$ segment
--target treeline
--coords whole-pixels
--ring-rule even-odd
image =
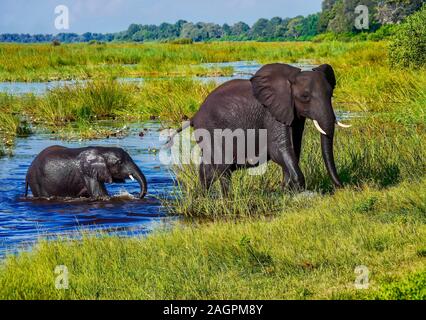
[[[344,34],[349,37],[354,36],[362,32],[355,29],[354,22],[356,17],[355,10],[356,6],[360,4],[360,0],[324,0],[322,4],[322,12],[306,16],[299,16],[292,18],[285,18],[275,17],[271,19],[261,18],[251,26],[243,22],[239,22],[232,25],[200,22],[196,23],[180,20],[173,24],[167,23],[155,25],[131,24],[127,30],[116,33],[104,34],[88,32],[80,35],[73,33],[61,33],[56,35],[0,34],[0,42],[20,42],[24,43],[37,42],[95,42],[128,41],[142,42],[147,41],[179,41],[179,39],[186,39],[190,41],[200,41],[221,40],[238,41],[251,40],[262,41],[309,40],[318,35],[327,33],[338,34]],[[361,4],[368,5],[369,11],[370,29],[366,32],[374,32],[384,25],[389,26],[400,22],[420,8],[425,0],[363,0]],[[382,36],[387,36],[386,32],[381,31]]]
[[[355,28],[354,22],[356,17],[355,9],[359,4],[366,5],[369,9],[369,21],[370,27],[368,32],[373,32],[382,26],[386,25],[399,24],[408,16],[419,10],[425,2],[424,0],[337,0],[323,0],[322,5],[322,10],[319,21],[318,28],[318,33],[331,32],[336,34],[347,33],[351,33],[355,34],[361,32]]]
[[[116,34],[110,34],[92,33],[88,32],[80,35],[75,33],[60,33],[56,35],[46,34],[37,34],[33,35],[29,34],[0,34],[0,42],[13,42],[26,43],[49,42],[53,42],[55,41],[68,43],[79,42],[85,42],[96,41],[109,42],[114,40]]]

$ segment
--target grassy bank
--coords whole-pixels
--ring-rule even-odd
[[[166,232],[158,232],[143,239],[97,238],[87,237],[82,241],[57,241],[40,243],[33,252],[20,254],[5,261],[0,270],[0,298],[49,299],[63,298],[72,299],[129,299],[224,299],[297,299],[404,298],[425,298],[424,286],[426,229],[425,224],[426,180],[413,183],[406,183],[381,191],[366,187],[357,191],[350,189],[340,191],[330,196],[318,197],[309,201],[296,201],[276,218],[206,223],[189,226],[182,225]],[[56,265],[67,265],[69,272],[69,290],[55,290],[55,269]],[[354,268],[364,264],[369,270],[369,290],[357,290],[354,286],[355,277]],[[395,290],[395,283],[404,283],[399,291]]]

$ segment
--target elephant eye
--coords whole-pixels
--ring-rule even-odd
[[[301,99],[304,101],[309,101],[310,99],[310,94],[308,92],[304,92],[301,96]]]

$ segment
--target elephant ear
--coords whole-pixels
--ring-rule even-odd
[[[328,82],[334,91],[336,84],[336,79],[334,71],[330,64],[324,64],[322,65],[318,66],[320,67],[313,68],[313,71],[317,71],[322,72],[325,76]]]
[[[294,101],[291,87],[297,74],[302,70],[300,69],[289,65],[276,63],[263,66],[251,79],[252,86],[254,95],[258,101],[264,105],[275,118],[275,119],[284,124],[289,125],[293,122],[294,116]]]
[[[80,155],[80,167],[82,170],[83,174],[91,178],[101,182],[111,183],[113,180],[111,175],[108,169],[105,159],[100,155],[93,150],[88,150],[90,151],[85,152]]]

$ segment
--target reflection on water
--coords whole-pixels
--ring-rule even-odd
[[[50,135],[34,135],[27,138],[18,138],[14,152],[15,156],[0,158],[0,256],[6,251],[12,252],[24,244],[31,244],[39,237],[59,236],[63,235],[72,236],[79,236],[83,230],[100,230],[121,236],[143,234],[150,231],[158,225],[170,224],[175,218],[167,217],[157,197],[169,194],[174,184],[172,176],[168,168],[160,163],[158,154],[152,153],[152,149],[160,147],[162,143],[159,139],[158,124],[150,122],[143,125],[132,127],[130,135],[122,139],[116,138],[92,141],[74,142],[67,142],[56,140]],[[132,157],[147,177],[149,193],[146,198],[141,200],[136,198],[140,190],[138,183],[129,181],[124,184],[111,184],[106,186],[110,194],[114,195],[110,201],[93,201],[82,199],[69,201],[45,200],[30,200],[23,198],[25,190],[25,176],[28,168],[35,156],[46,147],[55,144],[70,147],[80,147],[92,145],[115,146],[124,148]],[[142,138],[137,134],[144,128],[149,129]]]

